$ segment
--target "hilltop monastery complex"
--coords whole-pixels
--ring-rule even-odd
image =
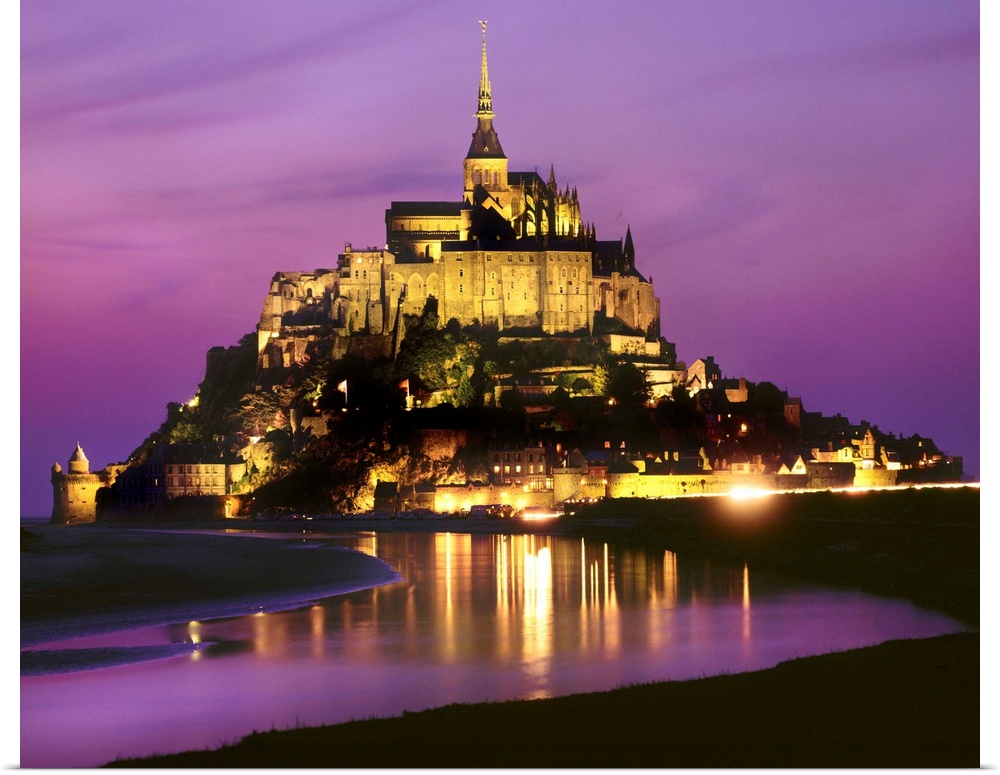
[[[511,171],[495,127],[486,49],[485,22],[483,31],[476,123],[461,169],[461,196],[452,201],[392,202],[385,214],[385,247],[356,249],[347,243],[334,268],[279,272],[272,278],[257,327],[257,374],[282,373],[308,360],[312,343],[333,333],[333,358],[362,342],[365,354],[392,358],[405,334],[404,317],[420,315],[433,299],[439,324],[488,325],[509,338],[602,336],[612,352],[640,362],[653,399],[666,399],[680,385],[695,399],[703,422],[701,448],[682,449],[667,438],[656,451],[630,450],[628,440],[616,436],[580,450],[546,437],[489,439],[489,482],[401,487],[394,482],[377,482],[370,507],[388,510],[418,506],[449,512],[492,504],[553,509],[568,501],[605,497],[652,497],[725,493],[747,485],[778,489],[887,485],[916,480],[919,472],[935,469],[937,480],[961,478],[961,458],[945,458],[928,439],[895,440],[866,425],[804,412],[799,399],[786,396],[777,420],[800,430],[802,453],[767,456],[743,446],[772,419],[749,407],[746,379],[725,379],[711,356],[686,366],[676,363],[672,345],[660,335],[660,305],[651,280],[638,272],[631,230],[618,240],[598,241],[595,226],[583,221],[577,189],[558,185],[554,169],[544,178],[535,171]],[[239,457],[196,445],[164,443],[142,462],[111,465],[94,474],[79,443],[65,470],[57,462],[50,471],[54,497],[53,523],[91,522],[115,511],[156,513],[173,503],[187,502],[215,517],[242,516],[255,439]],[[421,427],[427,457],[446,462],[467,441],[466,432]],[[496,382],[496,399],[507,389],[542,399],[556,390],[556,373],[539,374],[533,384]],[[328,418],[291,415],[292,435],[323,435]],[[222,347],[208,353],[208,365],[226,353]]]
[[[660,308],[651,281],[639,273],[630,229],[621,240],[597,241],[594,226],[583,223],[577,189],[559,188],[553,168],[545,180],[536,172],[511,172],[494,124],[484,25],[476,126],[462,168],[462,197],[453,201],[392,202],[385,214],[385,248],[355,249],[348,243],[335,268],[303,272],[278,272],[273,278],[257,329],[261,368],[291,364],[301,359],[312,326],[321,323],[347,335],[362,332],[398,341],[402,315],[420,315],[429,297],[436,300],[441,324],[455,318],[462,326],[477,322],[503,330],[539,330],[545,334],[593,333],[595,314],[614,319],[644,338],[658,354]]]

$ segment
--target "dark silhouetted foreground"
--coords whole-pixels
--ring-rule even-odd
[[[895,641],[869,648],[791,661],[760,672],[630,687],[608,692],[533,701],[454,705],[395,718],[358,721],[334,726],[256,733],[231,746],[215,750],[116,762],[110,766],[187,768],[318,767],[783,767],[950,768],[979,766],[979,634],[966,633],[923,640]]]

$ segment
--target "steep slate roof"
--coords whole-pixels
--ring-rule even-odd
[[[405,202],[393,201],[390,207],[386,212],[393,215],[414,216],[458,216],[463,208],[468,206],[463,202],[431,201],[409,201]]]
[[[545,185],[544,181],[536,171],[532,172],[508,172],[508,185],[514,186],[524,184],[522,185],[529,186],[535,183],[541,186]]]
[[[480,118],[476,129],[473,134],[469,150],[466,158],[506,158],[502,148],[497,134],[492,124],[492,118]]]
[[[543,250],[589,253],[588,249],[573,239],[550,238],[544,242],[531,237],[522,239],[492,240],[492,239],[456,241],[441,241],[441,252],[448,252],[484,250],[535,252]]]
[[[597,256],[595,275],[609,277],[614,272],[618,272],[624,276],[637,277],[642,283],[647,281],[633,265],[629,265],[626,259],[621,240],[596,240],[594,244],[594,251]]]
[[[608,473],[613,474],[619,474],[638,473],[638,468],[626,459],[622,457],[619,457],[610,464],[608,469]]]

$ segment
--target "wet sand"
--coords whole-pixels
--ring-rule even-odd
[[[25,647],[84,634],[91,634],[121,628],[123,622],[133,627],[285,609],[323,597],[396,581],[401,577],[379,559],[357,552],[319,545],[315,539],[277,540],[251,536],[209,535],[195,531],[79,525],[33,527],[22,538],[21,567],[21,645]]]

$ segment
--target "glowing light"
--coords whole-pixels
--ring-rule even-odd
[[[528,506],[523,509],[522,515],[522,519],[526,521],[532,521],[553,519],[561,516],[560,512],[555,510],[539,506]]]
[[[774,494],[774,491],[762,488],[742,487],[735,487],[728,493],[729,497],[735,500],[743,500],[766,497]]]

